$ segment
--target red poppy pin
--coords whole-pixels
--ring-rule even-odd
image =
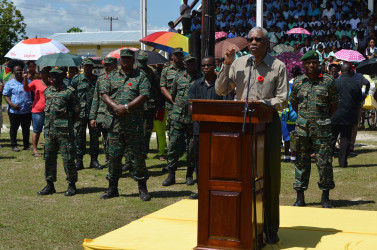
[[[323,74],[319,74],[318,77],[318,78],[322,78],[323,76]]]
[[[132,82],[130,82],[129,81],[128,86],[132,86]]]
[[[258,78],[257,78],[259,82],[262,82],[264,80],[263,76],[258,76]]]

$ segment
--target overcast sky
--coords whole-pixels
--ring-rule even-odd
[[[112,25],[113,31],[128,30],[140,30],[140,0],[45,0],[13,0],[14,4],[22,13],[25,18],[24,21],[27,26],[26,32],[29,38],[40,37],[46,37],[55,33],[63,33],[72,27],[79,27],[85,32],[106,31],[110,31],[110,21],[103,18],[108,17],[118,18],[120,20],[114,20]],[[148,10],[148,30],[166,30],[168,27],[167,23],[171,20],[175,21],[179,14],[180,0],[149,0],[147,4]]]

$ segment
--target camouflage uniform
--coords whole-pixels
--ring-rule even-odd
[[[186,139],[188,170],[188,175],[191,171],[191,176],[194,169],[193,139],[193,125],[189,108],[188,98],[191,87],[195,81],[203,76],[201,72],[198,72],[192,75],[189,74],[185,71],[177,73],[176,77],[172,83],[171,92],[172,97],[175,103],[171,112],[171,123],[170,140],[168,148],[167,163],[168,168],[176,169],[179,158],[181,146]]]
[[[109,146],[108,150],[109,156],[108,168],[109,174],[106,179],[113,182],[119,179],[122,171],[121,160],[126,149],[128,152],[129,158],[133,167],[133,178],[136,180],[144,180],[148,179],[148,172],[146,166],[144,155],[143,124],[143,105],[130,111],[129,115],[121,118],[116,116],[110,107],[106,107],[107,122],[110,126],[108,133],[108,138]],[[149,98],[150,84],[146,76],[136,69],[131,73],[127,74],[120,69],[112,72],[100,87],[100,94],[106,94],[116,103],[124,105],[129,103],[139,96],[142,95]],[[110,117],[112,117],[112,121],[108,122]]]
[[[92,74],[91,79],[87,79],[83,72],[73,78],[71,85],[77,92],[79,98],[80,104],[80,114],[79,119],[74,126],[76,147],[78,159],[82,159],[86,151],[86,128],[89,127],[90,143],[90,156],[94,157],[98,156],[99,152],[99,134],[97,130],[91,128],[89,122],[89,114],[94,94],[94,92],[98,76]]]
[[[336,85],[332,77],[326,73],[310,80],[306,75],[302,75],[296,78],[293,84],[289,101],[294,105],[298,105],[298,117],[296,121],[297,145],[297,157],[295,165],[295,181],[293,185],[294,189],[302,192],[308,188],[311,166],[311,153],[315,153],[316,161],[320,178],[318,184],[320,190],[329,190],[335,187],[333,178],[332,159],[332,155],[330,143],[331,135],[330,104],[335,104],[338,100]]]
[[[71,87],[64,85],[59,89],[57,89],[53,86],[48,86],[44,92],[45,98],[45,117],[44,128],[45,146],[44,144],[45,152],[45,177],[47,181],[54,182],[56,181],[57,153],[60,148],[64,168],[66,175],[66,180],[70,183],[75,183],[78,178],[74,160],[76,155],[76,151],[74,143],[73,116],[73,112],[79,112],[80,108],[76,91]]]

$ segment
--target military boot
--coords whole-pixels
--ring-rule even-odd
[[[187,168],[186,179],[186,185],[194,185],[195,183],[193,179],[193,176],[194,168],[190,167]]]
[[[81,160],[79,157],[76,162],[76,168],[77,170],[81,170],[84,169],[83,161],[82,157]]]
[[[66,196],[74,196],[76,193],[76,188],[75,183],[69,183],[67,191],[63,194]]]
[[[116,197],[119,197],[118,186],[118,181],[109,181],[109,188],[99,197],[102,199],[108,199]]]
[[[146,201],[150,201],[151,199],[151,197],[147,189],[146,180],[139,180],[138,182],[139,196],[141,200]]]
[[[56,193],[56,191],[54,187],[54,185],[52,181],[47,181],[47,185],[40,191],[36,194],[43,196],[44,195],[53,195],[51,194]]]
[[[321,203],[323,208],[332,208],[332,207],[329,200],[329,190],[323,190],[322,194]]]
[[[96,169],[97,170],[102,170],[103,168],[98,161],[98,155],[92,155],[91,158],[90,166],[88,167]]]
[[[167,168],[168,172],[168,176],[166,180],[161,184],[164,186],[170,186],[175,184],[176,183],[175,176],[175,169],[174,169],[170,167]]]
[[[302,190],[298,190],[296,191],[297,193],[297,197],[296,201],[293,205],[293,206],[297,206],[301,207],[306,206],[305,202],[304,191]]]

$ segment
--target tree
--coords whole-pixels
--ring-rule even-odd
[[[9,50],[18,42],[27,38],[25,33],[26,25],[24,22],[24,18],[20,11],[14,6],[12,2],[8,2],[7,0],[0,0],[0,63],[4,63],[6,59],[4,57]]]
[[[78,32],[76,33],[81,32],[83,31],[79,28],[77,27],[74,27],[70,28],[68,31],[67,29],[67,33],[73,33],[73,32],[75,33]]]

